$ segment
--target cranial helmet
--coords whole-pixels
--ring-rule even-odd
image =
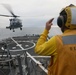
[[[62,9],[62,11],[61,11],[59,16],[57,20],[57,24],[59,27],[63,27],[61,26],[64,25],[68,28],[71,29],[75,29],[76,27],[76,6],[75,6],[71,4],[71,5],[68,6]]]

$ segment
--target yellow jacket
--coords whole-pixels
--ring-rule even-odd
[[[41,34],[40,38],[38,40],[37,44],[36,44],[35,51],[37,54],[39,54],[39,55],[52,56],[52,62],[51,62],[52,64],[49,65],[49,68],[48,71],[50,71],[50,72],[48,72],[48,75],[65,75],[65,73],[62,74],[60,74],[61,73],[59,69],[59,73],[56,71],[57,70],[56,67],[57,65],[56,66],[53,66],[54,65],[56,64],[57,61],[57,58],[60,53],[58,52],[63,47],[60,45],[63,42],[61,41],[61,43],[60,43],[60,41],[59,41],[60,39],[58,38],[58,36],[61,37],[61,36],[67,36],[67,35],[76,35],[76,30],[67,30],[62,35],[54,36],[50,40],[46,41],[49,32],[47,30],[44,30],[44,32]],[[50,73],[52,71],[53,73],[52,74]],[[55,72],[53,72],[53,69]],[[69,74],[69,75],[72,75],[72,74]],[[57,40],[57,38],[59,39]],[[51,71],[50,69],[52,69]],[[60,49],[58,50],[58,49]],[[57,73],[55,74],[55,73]],[[59,54],[58,54],[59,53]],[[70,58],[70,57],[69,57]],[[60,59],[61,60],[61,59]],[[67,60],[66,60],[67,61]],[[56,62],[55,62],[56,61]],[[76,64],[76,63],[75,64]],[[74,65],[73,65],[74,66]],[[52,66],[53,66],[53,67]],[[51,68],[52,67],[52,68]],[[72,67],[73,68],[73,67]],[[54,69],[55,68],[55,69]],[[55,69],[56,69],[56,70]],[[64,71],[63,71],[64,72]],[[75,73],[74,73],[75,74]],[[67,75],[67,74],[66,75]]]

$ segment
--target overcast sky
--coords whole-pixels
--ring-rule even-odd
[[[70,4],[74,4],[75,5],[76,4],[76,0],[0,0],[0,14],[7,15],[11,15],[8,10],[3,7],[2,4],[9,4],[14,13],[15,14],[19,16],[20,16],[20,18],[22,21],[23,27],[28,27],[26,26],[32,27],[41,26],[45,26],[46,21],[50,20],[49,19],[54,17],[55,18],[53,22],[54,25],[56,25],[56,22],[57,18],[59,15],[60,10],[64,7]],[[0,28],[6,28],[4,27],[9,26],[9,20],[10,18],[0,16]]]

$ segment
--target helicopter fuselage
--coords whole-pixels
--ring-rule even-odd
[[[14,29],[19,28],[20,28],[21,31],[22,29],[22,23],[20,19],[14,18],[15,19],[10,19],[10,26],[6,27],[7,28],[11,29],[9,30],[13,29],[14,32]]]
[[[20,19],[13,18],[15,19],[10,19],[10,26],[11,28],[15,28],[22,27],[22,23]]]

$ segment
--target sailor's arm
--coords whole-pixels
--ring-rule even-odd
[[[41,35],[37,42],[37,43],[35,47],[35,53],[39,54],[40,55],[44,55],[49,56],[47,55],[51,56],[49,55],[55,55],[56,49],[56,44],[55,37],[53,37],[47,41],[46,41],[48,33],[49,32],[45,29],[43,33]]]
[[[51,29],[53,18],[49,20],[46,24],[46,26],[44,31],[41,35],[37,42],[35,49],[35,52],[40,55],[50,55],[54,53],[56,49],[56,44],[55,37],[52,37],[50,40],[46,41],[47,39],[48,34],[50,29]]]

